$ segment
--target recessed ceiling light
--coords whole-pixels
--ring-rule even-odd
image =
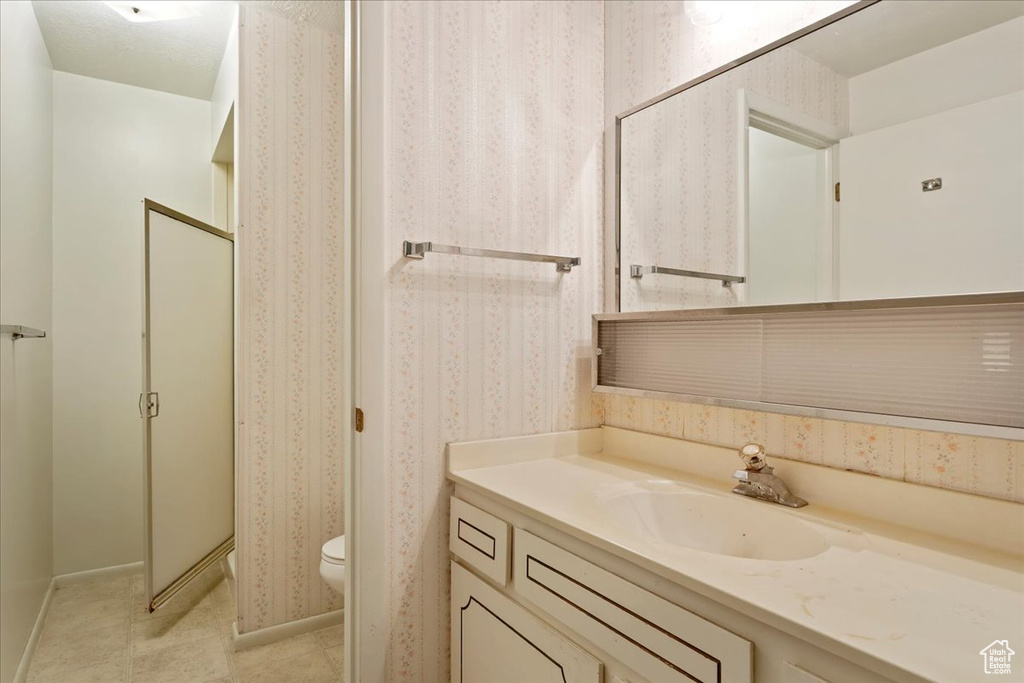
[[[198,3],[184,0],[139,0],[115,1],[111,0],[103,3],[109,7],[129,21],[136,23],[140,23],[190,18],[201,16],[201,12],[197,8]]]

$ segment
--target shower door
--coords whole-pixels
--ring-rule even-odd
[[[234,347],[233,236],[147,199],[145,207],[143,270],[143,386],[138,405],[144,421],[145,488],[145,576],[149,612],[154,611],[234,547]]]

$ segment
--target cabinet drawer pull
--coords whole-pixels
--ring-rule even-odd
[[[489,559],[494,560],[496,556],[496,539],[492,536],[464,519],[459,518],[457,524],[457,537],[464,542],[477,550],[483,554]]]

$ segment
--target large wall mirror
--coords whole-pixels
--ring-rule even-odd
[[[1024,0],[883,0],[858,4],[811,31],[735,65],[676,89],[618,116],[617,222],[619,310],[625,312],[964,294],[1024,290]]]

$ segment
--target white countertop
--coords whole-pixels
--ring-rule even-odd
[[[730,450],[605,427],[600,429],[449,446],[449,478],[681,585],[885,675],[904,673],[930,681],[963,681],[983,679],[981,650],[994,640],[1009,640],[1010,647],[1024,648],[1024,560],[1018,555],[999,552],[991,524],[1013,536],[1009,545],[1019,549],[1024,523],[1024,506],[770,458],[778,473],[812,505],[796,510],[732,495],[729,474],[739,463]],[[764,506],[797,517],[820,532],[832,544],[822,554],[802,559],[779,561],[739,558],[680,547],[630,532],[606,512],[608,496],[636,490],[670,491],[674,488],[727,497],[757,514]],[[813,495],[816,490],[841,492],[862,509],[827,507]],[[942,518],[940,510],[955,512],[955,520],[929,528],[929,517]],[[990,548],[964,542],[964,537],[982,539]],[[921,507],[936,507],[935,515],[921,514]]]

